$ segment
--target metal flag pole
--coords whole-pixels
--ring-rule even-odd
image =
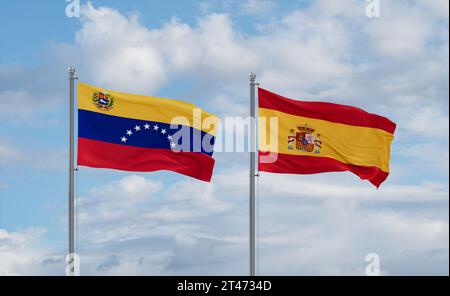
[[[250,179],[249,214],[249,222],[250,230],[249,228],[250,242],[250,276],[256,276],[256,238],[255,215],[255,187],[256,169],[255,152],[256,148],[255,141],[255,121],[255,106],[256,108],[255,90],[256,82],[255,84],[256,74],[252,72],[249,76],[250,92]]]
[[[74,255],[75,251],[74,224],[74,161],[74,80],[76,79],[75,74],[75,67],[68,67],[69,81],[69,89],[70,109],[69,122],[70,134],[69,139],[70,143],[69,152],[69,167],[68,202],[68,254],[70,259],[69,266],[69,275],[74,277],[75,273],[75,259]]]

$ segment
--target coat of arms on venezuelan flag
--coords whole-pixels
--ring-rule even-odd
[[[110,94],[102,92],[94,92],[92,96],[92,101],[95,106],[99,109],[101,110],[108,111],[111,109],[112,109],[114,103],[114,99]]]

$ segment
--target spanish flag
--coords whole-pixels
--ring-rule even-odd
[[[384,117],[370,113],[355,107],[323,102],[307,102],[294,100],[286,98],[259,87],[258,91],[259,109],[259,170],[267,172],[293,174],[312,174],[326,172],[349,171],[370,182],[377,187],[388,177],[389,171],[390,149],[396,127],[395,123]],[[278,119],[278,127],[271,126],[270,117]],[[274,141],[270,141],[269,133],[279,133]]]
[[[79,82],[77,87],[78,107],[78,165],[99,168],[107,168],[128,171],[151,172],[149,171],[167,170],[177,172],[198,179],[209,182],[211,178],[215,161],[212,157],[217,118],[192,104],[180,101],[140,95],[122,93],[88,85]],[[203,127],[202,123],[209,123]]]

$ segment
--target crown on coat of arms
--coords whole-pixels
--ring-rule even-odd
[[[313,127],[309,126],[306,124],[302,125],[297,125],[297,129],[301,132],[312,133],[316,130]]]

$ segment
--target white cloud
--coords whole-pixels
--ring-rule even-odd
[[[54,114],[63,104],[61,97],[66,97],[66,91],[62,95],[60,90],[64,90],[60,82],[66,82],[66,73],[56,62],[40,67],[29,69],[17,64],[0,64],[0,118],[9,124],[26,123],[35,127],[45,125],[51,124]]]
[[[175,184],[171,187],[168,193],[169,198],[174,202],[189,202],[203,210],[212,211],[220,211],[224,210],[229,209],[229,205],[225,202],[220,199],[216,198],[216,189],[214,185],[210,184],[202,184],[197,181],[189,180],[185,180],[187,181],[182,181]],[[181,191],[184,194],[180,194]]]
[[[146,28],[139,21],[138,16],[125,17],[115,10],[106,7],[96,8],[89,4],[84,7],[84,17],[81,30],[77,33],[77,44],[83,57],[82,71],[85,77],[101,85],[126,91],[151,93],[174,80],[188,77],[194,80],[198,94],[202,97],[215,95],[206,105],[220,112],[219,107],[228,104],[246,104],[246,81],[248,72],[255,71],[263,87],[282,90],[284,95],[305,99],[316,99],[355,103],[359,106],[398,105],[405,106],[425,99],[443,102],[448,95],[448,69],[442,61],[448,60],[448,40],[442,40],[443,33],[434,28],[444,28],[431,9],[421,9],[423,4],[383,2],[383,16],[375,21],[364,16],[365,3],[351,0],[336,2],[318,1],[302,9],[295,10],[274,20],[264,20],[257,23],[259,34],[251,35],[241,33],[229,14],[210,13],[201,17],[195,27],[173,19],[159,28]],[[248,5],[257,3],[251,1],[243,4]]]
[[[428,1],[426,0],[419,0],[418,2],[421,8],[429,9],[432,14],[433,12],[433,16],[440,18],[443,20],[447,19],[448,22],[449,12],[449,1],[443,0]]]
[[[407,145],[396,147],[398,155],[407,158],[409,162],[408,166],[412,169],[420,171],[424,168],[430,173],[439,173],[443,175],[448,174],[449,168],[449,158],[448,141],[447,143],[444,138],[442,141],[437,140],[435,141],[423,142],[417,141],[417,144]]]
[[[448,185],[428,183],[407,186],[387,185],[378,190],[352,176],[331,173],[326,183],[317,176],[283,176],[264,173],[259,181],[258,214],[259,270],[261,274],[364,275],[365,255],[375,251],[381,258],[383,273],[388,274],[445,274],[448,270],[448,224],[446,210],[448,206]],[[195,182],[188,179],[169,185],[136,175],[128,176],[93,188],[82,200],[77,211],[77,250],[80,255],[82,274],[126,275],[178,274],[245,275],[247,271],[248,241],[248,172],[232,170],[228,173],[216,174],[214,183]],[[0,258],[7,257],[7,264],[1,266],[3,274],[61,274],[65,271],[62,256],[45,248],[35,247],[42,244],[44,232],[40,230],[21,233],[0,232]],[[34,253],[29,251],[32,244]],[[427,204],[428,211],[422,209]]]
[[[143,203],[150,200],[162,188],[162,182],[154,180],[149,180],[137,175],[130,175],[119,180],[97,187],[92,188],[88,196],[83,196],[78,199],[77,204],[79,211],[78,215],[79,222],[83,224],[88,223],[93,223],[96,221],[119,221],[128,217],[128,215],[135,215]],[[92,230],[95,234],[97,230]],[[105,237],[109,234],[105,232]]]
[[[380,256],[382,269],[384,274],[422,274],[424,270],[434,267],[434,274],[447,274],[445,259],[448,248],[448,222],[436,219],[427,219],[385,211],[378,213],[363,210],[345,202],[339,201],[331,201],[320,205],[320,214],[309,216],[314,212],[305,207],[297,210],[298,216],[307,215],[296,220],[303,221],[302,226],[294,228],[286,217],[292,218],[293,214],[289,211],[278,222],[278,227],[268,231],[264,229],[271,224],[262,220],[260,227],[267,234],[261,237],[260,254],[260,269],[263,273],[272,274],[289,274],[306,275],[310,274],[327,275],[363,275],[366,264],[365,259],[366,254],[374,252]],[[427,262],[420,262],[423,257],[432,260]],[[439,258],[433,258],[432,253],[439,253]],[[283,208],[277,208],[274,212],[283,212]],[[267,216],[267,209],[261,213]],[[403,254],[410,254],[407,259]]]
[[[249,107],[243,103],[238,102],[234,99],[234,95],[226,94],[219,94],[212,98],[209,103],[212,106],[214,106],[214,109],[221,113],[221,115],[228,116],[241,116],[245,118],[249,115]]]
[[[346,186],[342,186],[342,180],[335,182],[329,180],[325,185],[322,179],[315,180],[310,178],[300,178],[296,176],[270,175],[264,174],[261,178],[261,191],[267,195],[275,197],[280,195],[295,198],[301,195],[296,188],[302,188],[302,197],[324,199],[346,199],[363,201],[367,200],[379,202],[409,202],[407,203],[417,202],[446,201],[448,198],[448,186],[444,184],[426,182],[416,185],[398,185],[384,184],[377,190],[365,182],[363,184],[357,176],[347,176],[348,180]],[[291,184],[296,184],[296,186],[288,186]]]
[[[68,168],[68,152],[66,149],[54,150],[50,150],[38,149],[41,151],[34,151],[34,153],[24,152],[24,155],[26,155],[28,164],[30,164],[34,168],[42,170],[64,170]],[[38,152],[40,156],[37,160],[35,156]]]
[[[177,231],[177,229],[189,229],[189,225],[183,225],[182,221],[187,221],[213,213],[225,212],[231,207],[225,202],[216,198],[216,188],[211,184],[187,180],[181,181],[165,188],[164,192],[159,192],[164,185],[159,181],[155,181],[136,175],[131,175],[105,185],[93,188],[88,196],[79,198],[79,221],[81,226],[100,221],[113,226],[102,232],[93,229],[85,232],[86,237],[94,238],[100,242],[109,239],[111,234],[118,233],[121,240],[140,236],[132,231],[127,230],[130,226],[136,228],[138,232],[144,235],[153,234],[160,235],[162,231]],[[174,223],[172,229],[167,229],[164,223]],[[124,219],[128,221],[122,225],[114,225]],[[148,228],[139,226],[144,221]]]
[[[269,85],[303,91],[316,88],[326,81],[332,81],[349,74],[351,67],[347,62],[349,40],[344,28],[336,19],[315,18],[306,12],[297,11],[275,22],[264,25],[265,36],[247,36],[237,31],[229,16],[225,14],[209,14],[200,19],[197,27],[192,27],[174,19],[159,29],[149,29],[140,25],[136,17],[126,18],[114,10],[106,8],[95,8],[91,5],[85,6],[83,26],[77,35],[77,43],[85,57],[86,74],[91,75],[96,82],[104,85],[127,90],[153,92],[168,82],[167,77],[175,78],[181,75],[194,75],[203,81],[212,82],[210,89],[216,85],[226,89],[245,79],[250,71],[260,71],[260,79]],[[134,52],[130,56],[137,59],[129,61],[128,52]]]
[[[22,155],[18,150],[19,149],[8,142],[5,141],[0,139],[0,167],[2,167],[10,164],[13,163],[19,162],[23,160],[23,156]]]
[[[276,7],[276,3],[272,0],[247,0],[242,3],[242,4],[240,9],[242,14],[245,15],[260,15],[268,13],[273,11]]]
[[[260,273],[265,274],[364,274],[365,254],[376,251],[381,257],[384,274],[411,274],[410,270],[405,268],[408,258],[399,259],[404,252],[414,254],[422,267],[416,267],[417,273],[435,266],[433,274],[445,273],[445,265],[433,259],[426,263],[419,259],[436,253],[444,254],[448,248],[448,224],[443,213],[440,217],[434,212],[423,212],[420,208],[422,204],[439,208],[448,203],[448,186],[444,184],[428,183],[417,185],[387,185],[378,190],[352,176],[331,174],[326,184],[319,176],[287,176],[263,174],[260,181],[259,210],[259,231]],[[85,199],[98,199],[92,205],[82,204],[79,210],[79,234],[80,252],[85,261],[84,274],[247,274],[246,263],[248,243],[248,180],[246,171],[233,172],[214,175],[214,183],[208,184],[187,179],[171,185],[168,190],[152,193],[152,197],[136,204],[132,199],[122,196],[125,178],[94,189]],[[149,179],[132,176],[135,180],[132,192],[143,191]],[[110,208],[108,197],[112,199],[117,215],[107,216],[101,214],[104,209]],[[391,208],[400,203],[406,206],[400,212]],[[92,216],[90,220],[81,219],[87,213]],[[114,195],[115,191],[120,197],[120,203]]]
[[[34,227],[26,229],[22,231],[11,232],[0,228],[0,275],[25,275],[48,274],[64,274],[64,265],[61,256],[52,257],[52,251],[42,242],[47,229]]]
[[[100,199],[108,199],[109,202],[121,202],[125,200],[129,201],[133,203],[140,202],[144,201],[160,190],[162,186],[161,182],[158,181],[148,180],[141,176],[131,175],[124,178],[116,182],[111,183],[103,186],[92,189],[91,193],[95,198]]]
[[[201,19],[197,28],[193,28],[174,19],[167,23],[160,29],[148,29],[139,24],[138,19],[136,15],[126,18],[116,11],[105,7],[95,8],[89,3],[83,9],[83,25],[76,38],[85,62],[82,72],[86,73],[86,77],[91,77],[99,84],[129,91],[151,93],[165,84],[179,73],[201,73],[207,77],[213,73],[220,79],[225,77],[229,79],[246,67],[254,63],[249,50],[239,44],[245,40],[234,32],[229,17],[222,14],[214,14],[208,15]]]
[[[153,90],[166,81],[166,75],[161,54],[153,47],[148,45],[154,36],[151,31],[141,27],[137,22],[137,16],[134,15],[128,19],[117,12],[107,8],[94,9],[89,1],[82,11],[83,28],[76,35],[77,43],[80,47],[85,61],[85,73],[92,73],[98,83],[105,86],[112,85],[119,89],[123,89],[127,86],[132,85],[136,87],[136,91]]]
[[[5,140],[0,139],[0,167],[17,167],[24,164],[39,170],[61,170],[66,168],[68,163],[67,156],[67,151],[63,150],[45,150],[40,148],[36,148],[32,151],[29,150]],[[35,155],[39,155],[38,159]]]
[[[381,53],[389,57],[400,58],[410,58],[418,55],[423,54],[428,39],[431,35],[432,25],[432,20],[426,17],[428,16],[422,12],[420,8],[413,4],[407,2],[385,1],[382,5],[382,14],[379,21],[374,21],[368,24],[365,29],[372,43],[372,46]],[[417,25],[419,22],[420,26]]]
[[[7,90],[0,93],[0,103],[2,106],[0,115],[4,118],[9,117],[13,118],[15,117],[21,118],[25,118],[29,117],[32,111],[33,107],[32,105],[37,103],[30,94],[23,90],[13,91]],[[16,108],[19,101],[23,106],[27,106],[24,108]]]
[[[416,108],[410,108],[408,113],[404,114],[404,118],[400,121],[399,126],[404,129],[408,132],[410,136],[415,136],[420,135],[420,138],[425,139],[430,138],[439,139],[441,142],[448,138],[449,126],[449,119],[448,114],[444,114],[449,110],[443,110],[437,107],[423,105]]]

